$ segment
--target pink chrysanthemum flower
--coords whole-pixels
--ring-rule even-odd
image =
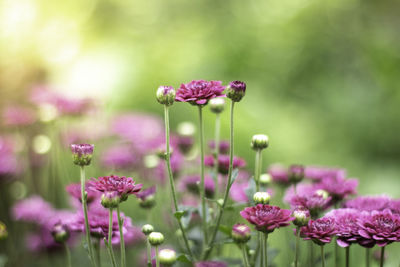
[[[345,178],[346,176],[346,169],[317,166],[306,166],[304,174],[306,179],[307,178],[317,182],[327,177],[340,177]]]
[[[21,168],[21,162],[19,161],[18,160],[16,152],[14,148],[14,145],[12,141],[7,138],[0,136],[0,180],[3,179],[8,179],[14,177],[20,172]]]
[[[176,101],[183,102],[188,102],[194,105],[203,105],[207,104],[210,99],[223,96],[223,91],[225,90],[225,86],[223,86],[221,81],[194,80],[186,84],[181,84],[180,88],[176,91]]]
[[[289,178],[288,169],[283,166],[279,164],[273,164],[269,166],[268,171],[271,177],[274,182],[284,186],[288,186],[290,183]]]
[[[356,209],[360,211],[382,211],[385,209],[389,208],[389,204],[391,200],[388,196],[382,195],[380,196],[360,196],[350,200],[346,201],[343,205],[343,207]]]
[[[80,201],[81,202],[82,201],[81,188],[81,184],[79,183],[75,183],[66,186],[66,190],[71,197]],[[91,203],[95,199],[100,197],[100,193],[96,190],[94,190],[87,182],[85,185],[85,190],[87,193],[87,203]]]
[[[199,189],[200,179],[201,181],[200,175],[190,175],[185,177],[180,181],[179,188],[182,192],[186,190],[195,194],[199,194]],[[214,181],[211,176],[207,175],[204,178],[205,193],[206,197],[211,198],[214,196],[215,190],[215,185]]]
[[[230,161],[229,155],[220,155],[218,158],[218,172],[222,174],[228,174],[229,168],[229,159]],[[239,157],[234,157],[233,160],[233,168],[242,168],[246,166],[246,164],[245,160]],[[209,155],[205,157],[204,162],[205,166],[214,167],[214,157],[210,155]]]
[[[121,199],[121,201],[125,201],[130,194],[137,194],[141,189],[143,184],[136,184],[131,177],[119,176],[113,175],[108,176],[100,177],[98,179],[92,178],[89,182],[90,186],[96,190],[104,193],[107,192],[112,192],[117,194]]]
[[[316,185],[317,187],[326,191],[327,191],[332,198],[332,201],[335,203],[342,200],[348,196],[353,195],[357,193],[358,181],[357,179],[347,179],[337,176],[339,177],[327,177],[322,180],[318,183]]]
[[[323,245],[331,242],[332,238],[337,232],[336,228],[336,224],[334,219],[330,217],[325,217],[315,220],[309,220],[308,225],[300,228],[300,236],[305,240],[311,240],[315,243],[319,245]]]
[[[281,227],[288,226],[295,218],[291,216],[291,210],[282,209],[276,206],[272,206],[268,205],[259,204],[252,207],[248,207],[241,211],[240,213],[242,217],[255,226],[257,230],[267,233],[271,233],[277,228]]]
[[[12,213],[14,220],[23,221],[33,223],[42,224],[47,221],[47,220],[54,212],[53,207],[41,197],[36,195],[19,201],[14,205],[12,209]]]
[[[115,169],[131,170],[134,166],[138,164],[139,160],[139,159],[135,154],[131,147],[128,145],[117,145],[119,146],[114,146],[110,148],[103,152],[101,158],[101,162],[104,167]]]
[[[387,245],[391,243],[400,241],[400,216],[392,213],[389,209],[382,211],[373,211],[368,215],[362,217],[358,222],[360,229],[358,232],[365,240],[382,247]]]

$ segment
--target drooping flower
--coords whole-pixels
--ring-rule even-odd
[[[218,172],[222,174],[228,174],[229,168],[229,162],[230,160],[229,155],[219,155],[218,160]],[[246,164],[245,160],[239,157],[234,157],[233,160],[233,168],[242,168],[246,166]],[[206,155],[204,162],[205,166],[214,167],[214,157],[210,155],[208,155],[207,157]]]
[[[388,196],[382,195],[378,196],[360,196],[350,200],[348,200],[342,205],[346,208],[351,208],[356,209],[360,211],[382,211],[385,209],[389,208],[389,203],[390,205],[391,200]]]
[[[287,226],[296,218],[291,217],[291,210],[282,209],[276,206],[272,206],[268,205],[259,204],[252,207],[248,207],[241,211],[240,213],[242,217],[255,226],[257,230],[262,232],[269,233],[273,232],[277,228]]]
[[[373,211],[369,214],[364,216],[358,220],[358,224],[360,228],[358,232],[366,241],[367,244],[368,240],[370,243],[375,244],[375,243],[379,246],[385,246],[391,243],[400,241],[400,216],[392,213],[389,209],[386,209],[382,211]]]
[[[218,97],[223,96],[223,92],[225,89],[221,81],[212,81],[198,80],[194,80],[186,84],[181,84],[180,88],[176,91],[176,101],[183,102],[188,102],[193,105],[203,105],[207,104],[210,99]]]
[[[310,220],[307,226],[300,227],[300,236],[305,240],[311,240],[315,243],[319,245],[323,245],[331,242],[332,238],[336,233],[336,224],[334,219],[330,217],[323,217],[316,220]]]
[[[108,176],[100,177],[98,179],[92,178],[89,182],[90,186],[97,190],[101,192],[115,192],[121,199],[121,201],[125,201],[130,194],[137,194],[141,189],[143,184],[136,184],[131,177],[119,176],[113,175]]]
[[[76,183],[66,186],[66,190],[69,194],[69,195],[75,199],[79,200],[80,202],[82,201],[81,188],[81,184],[79,183]],[[85,190],[87,193],[87,203],[91,203],[95,199],[100,197],[100,195],[98,191],[93,189],[87,182],[85,185]]]
[[[184,177],[180,182],[179,187],[181,191],[187,190],[195,194],[199,194],[199,189],[200,179],[201,181],[200,175],[191,175]],[[205,193],[206,197],[211,198],[214,196],[215,190],[215,186],[214,181],[211,176],[207,175],[204,178]]]

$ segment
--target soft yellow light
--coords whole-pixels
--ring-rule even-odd
[[[53,105],[48,104],[44,104],[39,106],[39,117],[40,121],[45,122],[49,122],[54,120],[58,115],[58,113],[57,108]]]
[[[36,6],[33,1],[27,0],[5,0],[2,5],[2,12],[0,18],[0,23],[1,27],[0,31],[6,36],[13,35],[17,36],[21,36],[21,33],[27,32],[33,27],[33,23],[36,18],[37,14],[37,10]]]
[[[34,137],[33,142],[33,150],[38,154],[44,154],[48,153],[51,148],[52,144],[50,139],[48,136],[44,135],[38,135]]]

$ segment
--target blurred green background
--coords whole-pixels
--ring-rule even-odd
[[[399,198],[400,124],[400,36],[398,32],[400,25],[400,1],[344,0],[323,1],[309,0],[207,0],[197,1],[171,0],[121,1],[72,0],[66,1],[24,0],[1,0],[0,5],[0,105],[24,101],[23,97],[33,84],[47,83],[68,95],[97,97],[107,111],[141,110],[162,115],[162,108],[155,100],[155,89],[162,84],[176,87],[193,79],[222,80],[225,84],[232,80],[244,80],[248,86],[247,96],[236,108],[236,128],[237,154],[247,159],[251,168],[254,154],[248,147],[252,134],[264,133],[270,136],[270,148],[265,152],[264,165],[274,162],[337,166],[347,168],[350,176],[360,178],[360,194],[386,194]],[[185,120],[197,122],[197,110],[178,102],[170,109],[173,127]],[[211,139],[213,132],[213,115],[206,111],[206,135]],[[228,138],[228,112],[224,116],[222,134]]]

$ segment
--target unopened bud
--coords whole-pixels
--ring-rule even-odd
[[[176,261],[177,260],[177,256],[175,251],[171,249],[162,249],[161,251],[160,249],[158,256],[160,263],[164,265],[165,266],[169,266],[173,265]]]
[[[267,135],[259,134],[252,136],[251,144],[251,148],[255,150],[261,150],[267,148],[269,144],[269,139]]]
[[[231,235],[233,240],[237,243],[245,243],[249,241],[251,237],[251,228],[244,224],[235,224],[232,229]]]
[[[223,112],[224,108],[225,108],[225,104],[226,102],[224,98],[218,97],[220,98],[214,98],[209,101],[209,105],[210,109],[213,113],[218,114],[222,112]]]
[[[147,236],[150,234],[154,231],[154,227],[153,226],[149,224],[146,224],[142,226],[142,230],[143,234],[145,234]]]
[[[300,207],[298,207],[293,210],[292,215],[295,219],[292,223],[299,227],[306,226],[311,217],[310,214],[309,210],[306,209],[306,208]]]
[[[71,148],[73,160],[73,163],[77,165],[82,166],[90,165],[93,153],[94,147],[94,145],[90,144],[71,144]]]
[[[291,165],[289,168],[289,181],[296,184],[303,180],[304,176],[304,166],[300,165]]]
[[[230,82],[227,88],[226,96],[235,102],[239,102],[245,95],[246,89],[246,85],[244,82],[240,81],[233,81],[231,82]]]
[[[54,225],[52,230],[51,233],[53,237],[55,242],[59,243],[63,243],[67,241],[69,237],[69,232],[67,227],[61,223],[58,223]]]
[[[151,232],[148,237],[149,243],[153,246],[157,246],[161,245],[164,241],[164,237],[162,233],[158,232]]]
[[[112,208],[116,208],[119,204],[121,201],[121,199],[116,192],[105,192],[101,197],[101,202],[102,206],[109,209]]]
[[[157,91],[156,96],[157,101],[161,104],[168,106],[170,106],[174,103],[175,99],[176,93],[174,88],[170,86],[160,86]]]
[[[261,185],[267,185],[271,183],[272,178],[270,174],[266,173],[262,174],[260,176],[260,181],[259,181]]]
[[[256,204],[264,204],[264,205],[269,203],[271,197],[269,193],[267,192],[257,192],[253,195],[253,199]]]

